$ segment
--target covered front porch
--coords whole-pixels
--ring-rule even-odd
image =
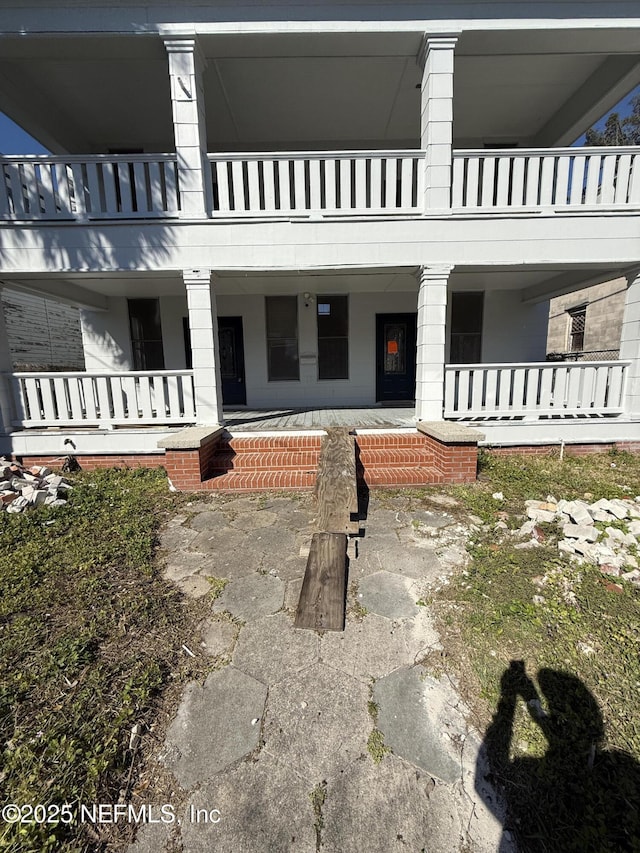
[[[619,270],[420,267],[385,270],[215,274],[201,270],[161,276],[81,277],[66,282],[68,293],[57,280],[19,283],[83,299],[82,326],[86,371],[21,374],[5,368],[1,385],[2,452],[60,454],[74,448],[86,453],[157,453],[157,442],[188,426],[225,427],[229,433],[298,432],[344,426],[358,430],[413,430],[419,421],[447,421],[480,426],[487,444],[526,445],[638,441],[640,277],[630,272],[619,359],[597,362],[545,362],[548,295],[580,286],[591,277],[617,274]]]

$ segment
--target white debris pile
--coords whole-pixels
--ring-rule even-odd
[[[67,503],[66,499],[60,496],[73,488],[62,476],[53,473],[49,468],[43,466],[25,467],[0,456],[0,509],[12,513],[18,513],[39,505],[46,505],[59,506]]]
[[[542,537],[539,523],[560,523],[562,536],[558,541],[558,549],[580,564],[590,563],[598,566],[603,574],[621,577],[640,587],[640,570],[637,556],[640,552],[640,496],[633,499],[601,499],[591,503],[582,500],[566,501],[547,496],[547,501],[529,500],[525,502],[528,520],[514,533],[522,537],[528,537],[528,541],[517,547],[535,547]]]

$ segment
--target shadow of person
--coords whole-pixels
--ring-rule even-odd
[[[501,694],[495,715],[487,730],[476,768],[475,788],[498,818],[502,818],[499,804],[487,795],[487,782],[502,795],[506,812],[500,853],[513,849],[511,838],[515,838],[522,853],[636,853],[640,852],[640,764],[626,752],[603,749],[604,727],[599,706],[582,681],[569,673],[548,669],[539,670],[537,680],[544,702],[531,679],[526,675],[523,661],[512,661],[501,677]],[[516,708],[519,699],[524,701],[529,714],[542,731],[547,741],[547,750],[542,757],[513,757],[512,740]]]

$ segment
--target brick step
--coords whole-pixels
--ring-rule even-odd
[[[370,450],[390,448],[413,447],[425,447],[427,443],[424,436],[417,431],[414,433],[389,433],[356,435],[356,442],[361,450]]]
[[[280,448],[276,451],[257,451],[247,452],[237,448],[216,452],[211,461],[211,471],[232,471],[291,470],[316,471],[318,463],[319,451],[310,450],[306,451],[284,451]]]
[[[392,447],[381,449],[360,449],[359,462],[365,469],[387,467],[408,467],[415,465],[426,467],[433,465],[434,459],[433,453],[425,447]]]
[[[218,444],[217,451],[224,452],[230,449],[236,452],[266,452],[313,451],[320,451],[322,436],[308,436],[304,435],[290,436],[284,434],[280,436],[259,436],[253,437],[237,436],[223,437]]]
[[[414,467],[389,467],[369,468],[364,471],[361,481],[370,487],[386,487],[390,488],[410,486],[420,486],[443,482],[442,476],[435,468],[428,466],[416,466]]]
[[[230,472],[202,481],[201,488],[205,490],[243,492],[266,491],[281,489],[286,490],[311,490],[315,486],[316,474],[294,470],[277,471],[270,470],[266,471],[250,471]]]

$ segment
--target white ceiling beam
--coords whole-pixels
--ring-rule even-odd
[[[59,279],[37,280],[28,280],[24,279],[14,280],[4,279],[0,284],[4,288],[32,294],[76,307],[96,311],[108,311],[108,299],[105,295],[88,290],[71,282]]]

